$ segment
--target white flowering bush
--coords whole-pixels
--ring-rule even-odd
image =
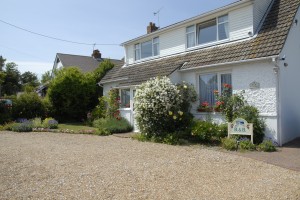
[[[180,109],[180,104],[182,103],[182,99],[180,97],[180,92],[175,85],[172,84],[169,78],[165,77],[158,77],[150,80],[144,83],[136,90],[135,101],[135,107],[136,117],[137,123],[141,132],[148,135],[160,135],[167,132],[172,133],[176,126],[181,119],[184,114]]]

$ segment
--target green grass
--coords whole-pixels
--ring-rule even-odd
[[[81,123],[69,123],[65,124],[60,124],[58,125],[58,129],[67,129],[75,131],[86,130],[98,130],[98,129],[93,127],[87,126]]]

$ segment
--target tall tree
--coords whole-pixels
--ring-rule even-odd
[[[0,71],[3,71],[3,68],[5,64],[6,59],[4,59],[1,55],[0,57]]]
[[[17,66],[15,63],[11,62],[6,64],[5,71],[6,77],[5,75],[4,81],[2,85],[2,93],[8,95],[13,95],[20,91],[21,89],[21,75],[17,68]]]
[[[28,71],[26,72],[24,72],[21,76],[21,82],[24,88],[26,86],[37,87],[39,84],[39,82],[36,74]]]
[[[51,79],[51,71],[47,71],[43,74],[42,75],[41,83],[44,84],[50,81]]]
[[[2,94],[1,92],[2,86],[2,84],[5,80],[5,72],[3,72],[3,68],[5,64],[6,59],[4,59],[1,55],[0,58],[0,98]]]
[[[51,82],[50,86],[48,90],[49,99],[53,106],[54,111],[57,119],[62,120],[78,120],[86,118],[86,113],[96,105],[92,103],[92,99],[95,95],[96,89],[96,82],[90,73],[85,74],[76,67],[70,67],[68,68],[64,68],[58,71],[55,77]]]

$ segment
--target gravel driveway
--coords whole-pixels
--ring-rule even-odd
[[[53,133],[18,133],[0,132],[0,199],[7,199],[129,199],[153,199],[157,200],[168,199],[281,199],[300,199],[300,173],[239,156],[220,152],[197,146],[189,147],[172,146],[160,144],[138,142],[130,139],[116,137],[112,136],[104,137],[85,135],[57,134]]]

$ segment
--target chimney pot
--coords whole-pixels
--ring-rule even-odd
[[[159,27],[156,27],[155,23],[151,22],[150,22],[148,27],[147,25],[147,34],[151,33],[159,29],[157,28]]]
[[[95,50],[93,50],[93,52],[91,56],[96,59],[101,59],[101,54],[99,50],[97,49]]]

